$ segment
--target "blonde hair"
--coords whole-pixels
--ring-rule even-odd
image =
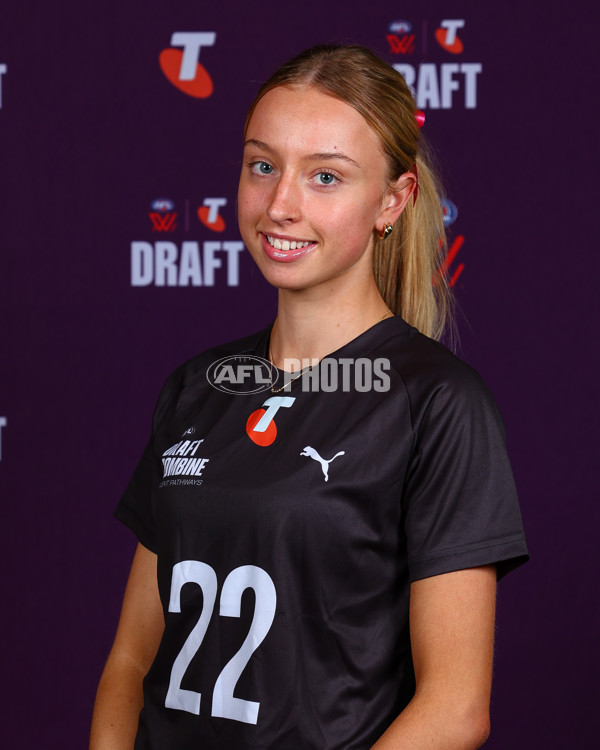
[[[445,276],[438,272],[446,245],[440,198],[440,185],[415,118],[416,103],[402,76],[368,49],[358,46],[319,45],[305,51],[282,66],[263,84],[247,115],[246,129],[256,105],[267,92],[279,86],[310,85],[322,92],[341,100],[358,111],[377,135],[388,164],[388,181],[390,185],[406,172],[418,172],[418,197],[415,203],[410,199],[388,240],[381,240],[375,231],[373,270],[380,293],[391,310],[430,337],[439,339],[450,319],[451,297]]]

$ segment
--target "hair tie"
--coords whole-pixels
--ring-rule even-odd
[[[413,207],[415,206],[418,195],[419,186],[418,181],[418,171],[416,161],[415,162],[412,169],[414,173],[416,178],[416,183],[415,188],[413,194]],[[420,130],[425,123],[425,113],[421,110],[414,110],[414,116],[418,126]]]

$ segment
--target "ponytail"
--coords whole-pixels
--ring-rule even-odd
[[[376,282],[382,296],[390,309],[427,336],[439,340],[452,319],[452,296],[445,276],[440,270],[447,245],[442,217],[439,182],[435,171],[431,168],[426,146],[421,142],[416,160],[418,179],[418,195],[415,202],[412,197],[394,226],[394,230],[388,240],[379,239],[376,231],[373,258],[373,269]]]

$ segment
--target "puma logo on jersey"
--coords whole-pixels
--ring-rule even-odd
[[[319,462],[324,475],[324,480],[328,481],[329,464],[338,457],[345,455],[345,451],[341,451],[335,454],[331,459],[327,460],[323,459],[315,449],[310,446],[306,446],[300,455],[310,457],[315,460]]]

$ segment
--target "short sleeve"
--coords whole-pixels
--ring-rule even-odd
[[[404,489],[404,513],[410,575],[411,581],[461,569],[496,563],[499,577],[528,559],[528,555],[514,481],[506,449],[503,423],[491,395],[479,375],[465,366],[465,372],[437,386],[422,408],[422,413],[415,427],[413,451]]]
[[[157,548],[153,518],[153,496],[157,483],[157,476],[152,441],[149,441],[130,481],[113,515],[134,532],[140,542],[151,551],[157,552]]]
[[[180,384],[180,368],[171,375],[161,391],[153,414],[152,435],[128,485],[115,510],[114,516],[134,532],[140,542],[153,552],[157,552],[157,542],[154,518],[154,501],[161,475],[160,459],[154,447],[156,436],[165,419],[167,419],[176,399]]]

